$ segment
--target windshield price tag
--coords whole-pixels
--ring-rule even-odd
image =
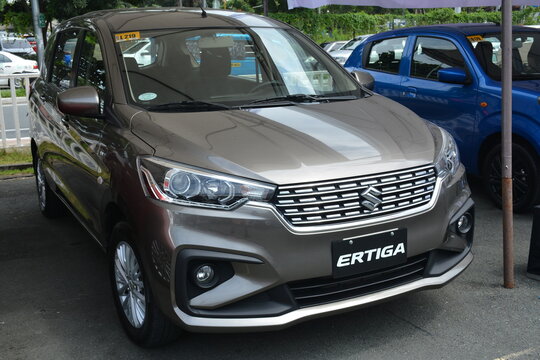
[[[470,35],[472,36],[468,36],[466,37],[470,40],[468,41],[475,42],[479,42],[484,40],[483,36],[479,35]]]
[[[140,39],[140,32],[136,31],[138,32],[129,32],[125,33],[115,34],[115,41],[118,42],[134,40],[136,40]]]

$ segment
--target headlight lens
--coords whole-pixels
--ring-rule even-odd
[[[153,157],[141,157],[139,161],[139,171],[146,195],[158,200],[181,205],[204,207],[230,210],[250,200],[267,202],[273,197],[275,186],[221,174],[214,173]]]
[[[438,130],[440,134],[438,138],[441,144],[439,153],[436,159],[435,163],[438,173],[440,177],[445,177],[447,174],[454,175],[459,167],[460,163],[459,154],[457,146],[452,136],[445,130],[439,127],[431,125],[430,129],[434,132],[434,127]],[[437,137],[434,136],[437,143]]]

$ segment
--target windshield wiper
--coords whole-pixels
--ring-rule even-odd
[[[218,103],[208,102],[196,100],[189,101],[185,101],[169,103],[148,106],[144,108],[149,111],[179,111],[186,112],[190,111],[211,110],[228,110],[232,108],[224,104]]]
[[[354,100],[359,98],[353,95],[339,96],[327,96],[311,94],[290,94],[292,95],[279,96],[268,98],[255,100],[243,105],[239,108],[249,107],[254,105],[283,102],[288,103],[295,103],[318,102],[324,102],[339,101]]]

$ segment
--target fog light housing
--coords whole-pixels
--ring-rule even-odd
[[[213,264],[203,264],[196,267],[193,273],[193,277],[195,284],[201,288],[206,289],[210,288],[217,284],[218,280]]]
[[[471,230],[472,226],[472,218],[470,214],[466,213],[459,217],[459,218],[457,222],[456,223],[456,227],[457,231],[461,234],[466,234]]]

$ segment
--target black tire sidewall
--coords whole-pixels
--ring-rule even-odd
[[[522,212],[527,210],[537,203],[540,191],[539,176],[539,169],[537,165],[537,158],[536,154],[532,153],[525,147],[517,143],[513,143],[512,148],[512,155],[513,161],[518,158],[522,161],[525,161],[530,170],[531,181],[532,185],[527,196],[525,196],[517,203],[514,196],[513,210],[516,212]],[[481,171],[482,181],[490,198],[498,207],[502,207],[502,199],[501,194],[495,194],[493,190],[492,186],[489,182],[489,175],[493,161],[501,158],[501,144],[497,144],[487,153],[483,162]],[[533,184],[538,184],[537,187]]]

